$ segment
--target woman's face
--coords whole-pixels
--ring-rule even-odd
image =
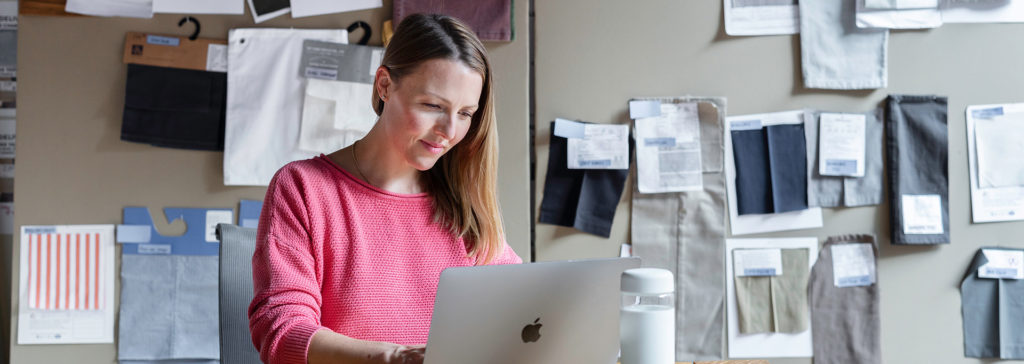
[[[384,122],[384,132],[390,145],[401,154],[409,165],[418,170],[423,171],[430,169],[443,154],[447,152],[464,138],[471,124],[472,117],[478,108],[483,84],[483,76],[460,62],[446,59],[434,59],[423,62],[410,73],[395,82],[384,67],[378,69],[376,88],[386,103],[380,120]]]

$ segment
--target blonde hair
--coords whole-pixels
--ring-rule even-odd
[[[397,27],[383,55],[381,66],[386,67],[395,83],[425,61],[435,59],[446,59],[458,61],[481,74],[483,82],[478,108],[472,117],[470,126],[464,139],[443,156],[425,175],[427,188],[433,199],[435,221],[445,224],[456,238],[464,238],[469,256],[479,265],[489,264],[503,250],[504,230],[496,193],[498,154],[498,144],[490,65],[483,45],[470,28],[454,18],[441,15],[414,14],[405,18]],[[383,112],[384,104],[375,87],[372,96],[373,107],[378,116]]]

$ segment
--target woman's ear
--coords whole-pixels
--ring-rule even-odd
[[[385,102],[389,99],[389,90],[393,84],[393,80],[392,79],[389,70],[383,65],[378,67],[375,77],[375,84],[374,86],[380,99],[380,101]]]

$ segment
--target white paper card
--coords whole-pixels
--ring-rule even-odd
[[[871,244],[865,243],[853,243],[849,244],[839,244],[831,245],[831,251],[833,263],[833,268],[834,286],[841,287],[867,286],[876,283],[876,269],[874,253]]]
[[[376,8],[382,7],[382,0],[347,0],[343,1],[331,0],[291,0],[290,4],[293,18],[352,11]]]
[[[625,243],[621,245],[620,250],[620,257],[631,257],[632,255],[632,246],[629,244],[625,244]]]
[[[581,138],[585,137],[585,123],[564,119],[556,118],[553,132],[555,136],[571,139],[572,138]]]
[[[16,150],[16,123],[14,118],[6,118],[0,117],[0,158],[6,158],[11,159],[15,158]]]
[[[208,210],[206,214],[205,235],[206,242],[215,243],[219,242],[216,235],[216,228],[219,223],[233,223],[233,212],[229,210]]]
[[[114,225],[59,225],[55,226],[21,226],[20,269],[18,294],[19,306],[17,314],[18,321],[17,344],[62,344],[113,343],[115,320],[115,266]],[[49,256],[54,264],[50,265],[46,259],[39,259],[40,256]],[[48,280],[51,285],[47,291],[45,284]],[[30,264],[30,259],[35,260],[37,264]],[[44,275],[47,280],[39,281]],[[47,252],[46,246],[53,248]],[[80,275],[84,279],[74,279]],[[51,239],[47,244],[46,237]],[[38,289],[41,283],[43,290]],[[68,270],[69,262],[72,269]]]
[[[628,160],[629,156],[628,143],[629,130],[627,125],[584,124],[584,138],[568,138],[568,169],[613,169],[617,170],[628,169]]]
[[[1005,23],[1024,22],[1024,0],[942,0],[940,4],[940,9],[944,23]]]
[[[938,8],[938,0],[865,0],[866,7],[874,9],[909,9],[932,8]]]
[[[772,35],[795,34],[800,32],[799,15],[799,8],[795,1],[791,4],[785,5],[750,6],[737,6],[737,2],[733,0],[723,0],[725,27],[726,34],[734,36]]]
[[[800,110],[788,111],[760,114],[732,116],[726,118],[724,135],[725,141],[725,170],[726,184],[728,196],[727,201],[729,212],[731,233],[735,236],[739,235],[780,231],[819,228],[823,226],[821,207],[812,207],[807,209],[782,213],[739,215],[737,206],[736,171],[731,134],[734,127],[757,127],[786,124],[800,124],[804,122],[804,112]]]
[[[794,357],[809,357],[813,356],[812,327],[809,326],[807,330],[799,333],[768,333],[740,334],[739,329],[739,312],[736,299],[735,288],[735,279],[726,279],[726,317],[728,348],[728,355],[730,359]],[[734,261],[733,252],[739,249],[795,249],[806,248],[808,252],[807,263],[809,268],[813,266],[818,256],[818,239],[814,237],[788,237],[790,238],[726,239],[725,255],[726,263],[726,272],[734,271]],[[810,312],[801,313],[810,322]]]
[[[781,249],[738,249],[733,251],[734,259],[735,276],[776,276],[783,275]]]
[[[837,176],[863,177],[865,173],[865,137],[866,115],[860,114],[821,113],[820,117],[819,138],[819,171],[820,175]]]
[[[244,14],[244,0],[153,0],[153,13],[160,13],[197,14]]]
[[[207,63],[206,67],[207,71],[220,72],[227,72],[227,44],[209,44],[207,54]]]
[[[938,195],[902,195],[902,213],[904,230],[904,234],[941,234],[944,232],[942,219],[941,207],[941,197]]]
[[[979,277],[983,278],[1002,279],[1024,279],[1024,251],[1016,250],[982,249],[983,254],[988,261],[987,263],[978,268]]]
[[[1024,103],[1016,104],[974,105],[968,107],[966,111],[968,154],[971,195],[972,221],[976,223],[1024,220],[1024,186],[1016,183],[1024,169],[1024,162],[1019,158],[1006,158],[1005,155],[1018,155],[1017,150],[1021,150],[1021,141],[1024,136]]]
[[[637,156],[638,188],[641,193],[658,193],[703,190],[703,176],[699,118],[696,103],[662,103],[660,107],[660,116],[638,119],[634,121],[637,132]]]

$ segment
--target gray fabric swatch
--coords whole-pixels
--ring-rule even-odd
[[[1024,359],[1024,280],[979,278],[978,269],[988,262],[980,248],[965,274],[961,284],[961,293],[965,356],[979,358]],[[1021,249],[1010,249],[992,247],[983,249],[1019,251]]]
[[[887,162],[890,196],[890,225],[893,244],[944,244],[950,242],[949,226],[947,98],[942,96],[889,95],[888,99],[886,127]],[[902,195],[939,195],[941,199],[941,210],[942,234],[905,234],[904,228]]]
[[[230,224],[219,224],[218,231],[220,240],[219,289],[220,347],[221,360],[222,364],[235,364],[260,363],[259,354],[253,345],[249,328],[248,307],[254,297],[252,278],[252,258],[255,248],[256,228],[245,228]]]
[[[883,167],[884,167],[883,150],[884,125],[881,118],[882,108],[865,113],[865,177],[854,177],[824,176],[820,174],[818,154],[818,133],[821,111],[815,110],[805,110],[804,117],[805,123],[805,136],[807,143],[807,152],[808,206],[813,207],[854,207],[880,204],[884,198]]]
[[[849,363],[870,364],[881,364],[879,293],[877,283],[871,285],[837,288],[834,283],[832,249],[832,245],[855,243],[871,243],[877,263],[878,248],[873,235],[846,235],[829,237],[819,251],[819,255],[815,264],[811,271],[807,288],[812,323],[814,360],[815,364],[845,364]]]
[[[724,254],[726,189],[723,171],[725,100],[720,98],[687,98],[657,99],[663,102],[697,102],[702,146],[703,190],[677,193],[640,194],[634,182],[631,236],[634,254],[643,258],[644,266],[668,269],[675,274],[677,299],[676,316],[676,360],[683,361],[722,359],[724,352],[723,340],[725,291],[722,279],[725,274]]]
[[[804,82],[806,88],[833,89],[862,89],[883,88],[887,86],[887,53],[888,29],[861,29],[855,26],[856,0],[838,0],[834,1],[799,1],[802,63]]]
[[[198,359],[219,360],[218,295],[218,256],[148,255],[121,254],[121,287],[118,341],[118,360],[125,361],[131,360],[142,361],[177,359]]]
[[[807,282],[809,269],[808,264],[808,248],[800,249],[781,249],[782,257],[782,274],[777,276],[735,276],[735,285],[740,333],[745,334],[775,332],[784,333],[799,333],[807,330],[808,326]]]

